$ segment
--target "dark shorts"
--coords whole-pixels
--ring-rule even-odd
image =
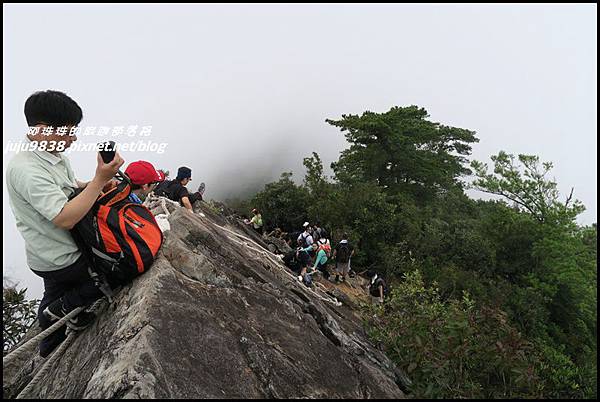
[[[188,199],[189,199],[191,205],[193,205],[196,201],[200,201],[203,199],[202,195],[198,192],[194,193],[192,193],[188,195]]]
[[[299,257],[298,259],[302,268],[304,268],[310,266],[311,262],[311,258],[309,254],[306,252],[301,252],[299,253]]]

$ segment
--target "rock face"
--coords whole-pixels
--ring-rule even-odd
[[[118,293],[111,304],[104,303],[94,324],[79,335],[35,390],[35,396],[42,398],[379,398],[402,398],[403,374],[367,340],[359,318],[347,304],[335,305],[335,299],[318,286],[316,292],[306,289],[277,258],[259,245],[240,236],[247,236],[243,223],[233,222],[200,205],[197,215],[176,207],[168,218],[171,229],[165,233],[165,244],[150,270]],[[4,398],[15,397],[40,367],[44,360],[34,354],[4,369]]]

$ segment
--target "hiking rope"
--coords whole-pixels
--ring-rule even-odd
[[[281,261],[277,261],[272,258],[268,253],[263,250],[257,249],[251,246],[247,243],[245,243],[231,237],[227,237],[231,240],[238,244],[244,245],[251,250],[255,251],[265,256],[273,263],[280,268],[283,267],[283,272],[291,278],[294,283],[297,283],[297,277],[288,271],[287,266],[283,265]],[[331,303],[337,306],[341,306],[343,304],[337,300],[334,296],[330,296],[330,298],[327,298],[318,294],[312,289],[308,287],[304,287],[311,293],[316,297],[321,300]],[[326,289],[323,285],[316,282],[316,284]],[[223,228],[217,225],[216,226]]]
[[[80,331],[72,330],[67,323],[66,338],[52,355],[43,365],[41,369],[36,373],[34,377],[21,392],[17,395],[16,399],[24,399],[41,380],[53,366],[55,361],[60,357],[72,342],[76,336]],[[57,331],[64,323],[84,310],[84,307],[78,307],[62,318],[50,327],[22,345],[16,350],[12,352],[3,359],[3,366],[31,349],[30,345],[35,345],[34,341],[39,340]],[[87,310],[93,312],[101,305],[104,298],[100,298],[93,303]]]
[[[164,197],[161,197],[161,204],[160,204],[162,208],[165,213],[165,214],[168,218],[170,216],[170,212],[168,210],[166,206],[166,202]]]
[[[8,364],[25,353],[31,351],[33,348],[30,346],[36,346],[36,343],[57,331],[61,327],[71,318],[83,311],[83,307],[78,307],[65,316],[48,328],[11,352],[7,356],[3,357],[3,366]]]
[[[293,279],[295,284],[297,280],[297,277],[288,271],[288,267],[283,264],[280,260],[276,260],[271,256],[271,252],[267,250],[255,241],[248,237],[240,234],[225,227],[217,224],[207,219],[205,221],[218,228],[224,231],[247,241],[247,242],[242,242],[229,236],[228,238],[238,244],[244,245],[250,249],[259,253],[266,257],[271,262],[276,266],[283,269],[283,272]],[[306,287],[306,289],[313,294],[319,299],[333,304],[340,307],[343,304],[331,295],[329,299],[320,295],[310,288]],[[153,198],[155,200],[160,200],[162,208],[168,213],[166,206],[166,197]],[[247,243],[248,242],[253,243],[260,247],[261,249],[254,248]],[[205,214],[196,214],[194,215],[205,217]],[[148,205],[153,199],[147,198]],[[317,284],[326,289],[323,285],[318,283]]]
[[[67,331],[67,338],[63,341],[59,347],[45,363],[35,376],[27,385],[17,396],[16,399],[30,399],[35,397],[28,396],[32,390],[41,380],[48,372],[53,366],[55,361],[60,357],[72,342],[76,336],[77,332],[68,328]]]
[[[151,210],[157,207],[157,206],[161,207],[167,217],[171,215],[167,207],[167,202],[176,207],[180,207],[179,204],[167,198],[162,196],[158,196],[153,193],[150,193],[142,204],[147,207]]]

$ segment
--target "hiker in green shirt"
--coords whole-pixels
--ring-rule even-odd
[[[95,284],[88,271],[89,265],[70,234],[69,230],[86,215],[100,194],[103,188],[115,175],[124,161],[117,152],[112,162],[106,164],[98,154],[96,173],[90,182],[84,183],[77,180],[65,151],[77,138],[74,130],[82,120],[82,110],[74,100],[62,92],[49,90],[33,93],[25,103],[24,111],[29,128],[27,138],[30,148],[19,152],[11,158],[6,169],[6,182],[10,206],[15,217],[16,225],[24,240],[28,267],[44,281],[44,294],[38,310],[38,321],[43,331],[77,307],[86,307],[101,297],[102,293]],[[40,355],[45,358],[60,343],[65,339],[65,326],[42,340],[40,344]],[[69,320],[70,328],[83,328],[93,320],[93,314],[84,312]],[[76,188],[85,188],[77,196],[71,197]]]
[[[263,232],[263,224],[262,217],[258,209],[254,208],[251,212],[255,215],[253,217],[250,221],[246,221],[246,223],[250,225],[251,224],[253,228],[258,234],[262,236]]]

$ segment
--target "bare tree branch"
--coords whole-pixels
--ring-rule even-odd
[[[569,207],[568,206],[572,198],[573,193],[574,189],[574,187],[572,187],[571,191],[565,203],[565,207]]]
[[[491,191],[481,188],[476,187],[478,190],[483,192],[501,196],[505,197],[528,210],[535,218],[541,222],[545,221],[544,220],[544,217],[539,215],[539,214],[523,201],[522,201],[518,198],[513,197],[512,194],[506,193],[502,191],[497,192],[495,191]]]

